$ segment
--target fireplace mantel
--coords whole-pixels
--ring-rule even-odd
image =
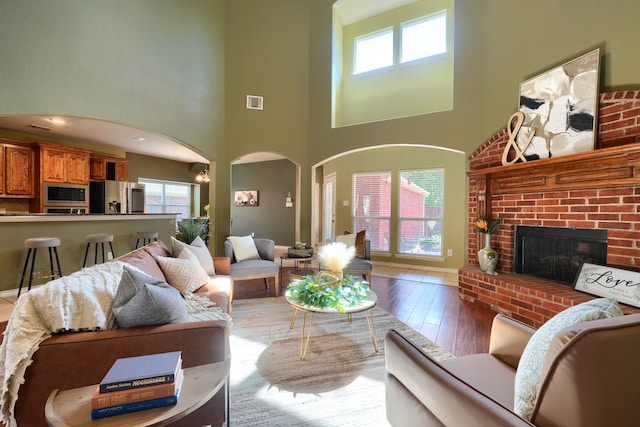
[[[486,196],[517,193],[521,194],[548,191],[570,190],[640,186],[640,144],[636,143],[615,147],[596,150],[582,153],[501,166],[469,171],[466,175],[484,184],[480,186],[486,189]]]

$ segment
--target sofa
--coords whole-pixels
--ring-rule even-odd
[[[19,426],[47,426],[44,415],[45,402],[52,390],[74,388],[98,383],[116,359],[147,354],[181,350],[184,368],[224,361],[229,357],[229,323],[223,320],[207,320],[91,332],[79,332],[56,334],[42,342],[33,357],[33,363],[26,368],[24,384],[20,387],[14,414]],[[230,276],[229,258],[213,258],[216,274],[195,293],[206,297],[225,312],[230,312],[233,295],[233,281]],[[228,383],[212,399],[197,410],[171,425],[180,426],[220,426],[227,420]],[[173,252],[162,242],[158,241],[123,255],[115,259],[134,266],[159,280],[164,280],[164,276],[154,256],[171,257]],[[1,327],[6,328],[6,321]]]
[[[436,361],[396,331],[390,331],[385,338],[387,420],[394,426],[553,426],[560,427],[630,426],[638,424],[636,389],[640,381],[640,372],[637,368],[637,356],[640,352],[640,313],[588,321],[563,328],[552,337],[542,365],[538,394],[529,422],[514,412],[514,387],[517,369],[523,353],[535,331],[528,326],[500,314],[494,318],[490,338],[489,353]]]

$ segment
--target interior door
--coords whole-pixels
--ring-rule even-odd
[[[324,177],[323,184],[323,231],[322,229],[323,237],[323,244],[326,240],[335,236],[335,195],[336,177],[335,173]]]

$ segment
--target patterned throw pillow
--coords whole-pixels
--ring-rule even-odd
[[[123,274],[115,295],[112,309],[119,328],[126,328],[184,322],[188,320],[186,305],[179,292],[165,282],[156,279],[131,266],[124,264]]]
[[[215,270],[213,260],[209,250],[202,239],[198,236],[189,244],[178,240],[173,236],[171,237],[172,247],[172,253],[174,257],[178,257],[184,248],[188,248],[197,258],[202,267],[209,276],[215,275]]]
[[[209,277],[200,264],[197,257],[187,248],[184,248],[177,258],[158,256],[156,259],[169,284],[175,288],[183,294],[191,293],[198,289],[209,281]]]
[[[623,315],[615,298],[599,298],[569,308],[559,313],[544,324],[532,335],[523,352],[518,366],[515,378],[514,411],[522,417],[530,421],[536,403],[541,372],[548,349],[554,336],[562,329],[587,321],[619,316]]]

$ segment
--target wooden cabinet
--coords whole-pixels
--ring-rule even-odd
[[[11,198],[30,198],[34,196],[34,149],[29,145],[23,145],[0,143],[0,197]]]
[[[107,180],[128,181],[128,159],[124,158],[113,157],[96,154],[92,154],[90,161],[90,176],[91,180]]]
[[[40,160],[41,182],[55,183],[88,184],[90,175],[89,169],[90,159],[90,151],[52,144],[38,143],[40,150]]]

